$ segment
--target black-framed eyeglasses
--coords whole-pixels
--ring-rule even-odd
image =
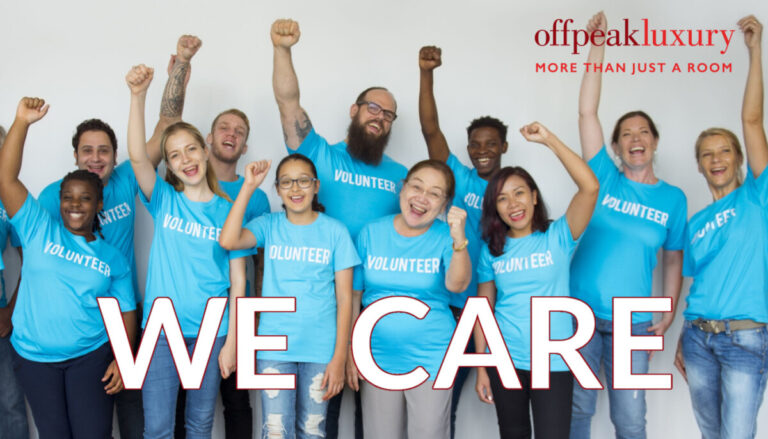
[[[384,120],[391,123],[397,118],[397,114],[392,111],[384,109],[379,105],[374,102],[368,101],[361,101],[356,103],[357,106],[366,105],[369,113],[373,115],[377,115],[383,112],[383,116]]]
[[[307,176],[301,176],[300,178],[293,179],[286,177],[281,178],[276,181],[276,185],[282,189],[291,189],[294,183],[298,184],[299,188],[306,189],[311,187],[318,179]]]

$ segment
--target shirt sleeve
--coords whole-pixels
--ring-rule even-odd
[[[748,167],[745,184],[754,195],[757,199],[758,204],[764,207],[768,207],[768,167],[763,171],[759,177],[755,179],[752,172]]]
[[[269,215],[263,215],[247,222],[244,227],[252,233],[255,238],[257,243],[256,247],[266,248],[266,239],[269,232],[271,216]]]
[[[45,187],[38,197],[38,201],[43,208],[50,213],[51,216],[55,219],[60,219],[60,191],[61,181],[57,181]]]
[[[346,227],[339,223],[333,223],[336,230],[334,234],[336,237],[333,250],[333,255],[334,273],[351,267],[358,266],[361,262],[357,252]]]
[[[446,163],[453,173],[456,180],[456,186],[463,186],[469,178],[471,173],[471,169],[460,162],[456,156],[452,153],[450,153]]]
[[[53,220],[51,216],[38,202],[30,193],[22,206],[11,219],[11,223],[16,233],[18,241],[24,249],[33,241],[36,236],[47,233],[52,224]]]
[[[595,174],[601,184],[611,178],[618,175],[619,171],[607,151],[606,145],[603,145],[599,152],[588,162],[588,164]]]
[[[139,193],[139,188],[138,183],[135,176],[135,173],[128,159],[115,168],[113,175],[110,179],[114,178],[116,174],[121,184],[125,184],[131,188],[134,193]]]
[[[579,240],[574,240],[572,234],[569,224],[568,224],[566,215],[564,215],[549,225],[548,233],[555,237],[558,247],[564,249],[567,254],[572,255],[573,251],[574,251]]]
[[[689,228],[690,226],[687,222],[684,227],[684,236],[683,263],[682,272],[683,276],[688,277],[694,277],[695,273],[695,267],[693,259],[691,255],[691,250],[690,243],[691,239],[689,237],[690,230]]]
[[[11,246],[16,248],[21,247],[21,242],[14,228],[10,226],[9,234],[10,242]]]
[[[146,198],[142,191],[138,191],[140,198],[152,217],[156,219],[161,210],[166,203],[169,197],[173,195],[172,193],[176,190],[158,174],[156,174],[156,178],[150,201]]]
[[[669,226],[666,239],[663,245],[663,250],[674,251],[683,250],[686,234],[687,200],[683,192],[675,187],[677,195],[673,210],[670,214],[669,222]]]
[[[361,261],[365,261],[367,255],[368,245],[368,237],[369,227],[365,226],[358,236],[356,245],[357,249],[357,253]],[[364,291],[365,287],[365,271],[364,263],[361,263],[355,266],[353,277],[353,289],[357,291]]]
[[[321,154],[327,153],[328,143],[324,138],[317,134],[313,128],[301,144],[295,151],[288,148],[288,154],[296,153],[300,153],[308,157],[314,162],[316,162]]]
[[[127,269],[123,269],[119,272],[112,276],[110,290],[110,296],[117,298],[122,312],[126,312],[136,310],[136,301],[134,295],[134,291],[132,279],[132,271]],[[128,267],[128,262],[119,254],[117,255],[121,257],[115,261],[120,267]]]
[[[492,257],[487,243],[484,243],[480,253],[477,270],[478,283],[482,283],[492,281],[496,278],[495,277],[492,267]]]

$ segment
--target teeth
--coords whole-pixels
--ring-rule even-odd
[[[515,219],[521,218],[524,214],[524,211],[518,211],[510,214],[510,218]]]
[[[630,149],[630,153],[636,152],[640,151],[641,152],[645,150],[645,148],[643,147],[634,147]]]
[[[490,160],[491,159],[485,158],[479,158],[477,161],[481,164],[487,164]]]
[[[412,209],[413,210],[420,214],[422,214],[426,212],[426,209],[411,205]]]

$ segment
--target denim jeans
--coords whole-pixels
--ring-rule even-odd
[[[704,332],[692,325],[691,321],[685,321],[682,336],[682,348],[690,393],[695,416],[704,439],[754,438],[756,434],[756,420],[766,385],[766,377],[768,338],[765,327],[753,329],[732,331],[728,328],[725,332],[717,334]]]
[[[608,391],[610,410],[610,417],[615,429],[617,439],[646,439],[645,419],[646,409],[645,390],[613,390],[613,321],[596,318],[596,328],[595,333],[589,343],[579,350],[593,372],[597,375],[601,364],[605,366],[606,387]],[[596,390],[583,389],[578,381],[574,381],[574,387],[570,439],[590,439],[591,420],[596,408],[597,394]],[[632,351],[632,374],[647,374],[649,359],[647,351]],[[632,335],[652,335],[646,330],[652,325],[651,321],[632,324]]]
[[[13,370],[12,349],[9,337],[0,337],[0,439],[29,439],[29,430],[23,390],[19,384]]]
[[[322,381],[327,364],[296,362],[286,362],[257,359],[257,369],[259,374],[294,374],[296,378],[296,390],[261,390],[262,414],[262,438],[276,437],[293,438],[295,433],[296,439],[325,437],[325,421],[328,402],[322,399],[326,389],[321,388]]]
[[[166,337],[161,335],[152,358],[142,391],[145,429],[144,439],[171,439],[174,429],[176,400],[180,383],[177,371],[169,349]],[[187,389],[185,421],[187,439],[210,439],[213,424],[215,407],[220,381],[220,372],[218,364],[218,355],[227,337],[216,338],[200,388],[196,390]],[[195,348],[196,338],[185,338],[188,351],[191,355]]]

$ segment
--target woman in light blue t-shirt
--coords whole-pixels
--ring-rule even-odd
[[[530,420],[532,416],[537,439],[567,439],[569,434],[573,378],[567,366],[561,358],[554,356],[550,362],[550,388],[545,390],[531,389],[530,338],[531,319],[530,298],[537,296],[569,296],[570,260],[579,239],[589,223],[598,196],[599,184],[595,175],[584,161],[538,122],[522,127],[521,134],[529,141],[543,144],[555,154],[574,181],[578,189],[564,215],[550,224],[544,201],[536,183],[527,171],[520,167],[505,167],[489,181],[484,197],[481,223],[483,238],[486,243],[482,249],[478,269],[478,295],[488,298],[522,386],[519,390],[505,389],[496,368],[478,368],[476,390],[481,401],[495,405],[501,439],[531,437]],[[550,321],[550,338],[561,340],[571,337],[573,330],[570,314],[552,313]],[[475,342],[477,353],[486,353],[487,343],[482,330],[476,327]]]
[[[694,147],[699,171],[704,176],[713,198],[712,203],[691,217],[687,228],[683,273],[693,278],[684,313],[685,320],[675,364],[687,380],[698,425],[704,438],[732,437],[737,438],[751,438],[756,436],[756,420],[768,378],[768,335],[765,330],[768,319],[768,150],[763,119],[763,95],[761,25],[752,15],[739,21],[749,53],[749,69],[742,110],[743,133],[748,167],[746,178],[742,175],[743,154],[737,137],[731,131],[721,128],[710,128],[700,134]]]
[[[166,167],[165,179],[159,178],[146,151],[144,113],[146,92],[154,72],[143,64],[132,68],[125,78],[131,91],[128,137],[129,156],[140,190],[140,196],[154,221],[154,235],[148,265],[142,324],[145,328],[154,300],[159,297],[169,297],[172,301],[188,352],[192,355],[208,300],[214,297],[229,297],[229,312],[222,318],[199,389],[188,390],[186,396],[185,426],[187,439],[210,438],[220,378],[229,376],[235,369],[235,297],[243,297],[245,292],[245,253],[229,252],[219,245],[217,239],[231,205],[228,196],[218,188],[218,180],[208,161],[209,152],[199,131],[187,123],[179,122],[168,127],[161,137],[161,151]],[[146,439],[170,437],[174,430],[175,406],[180,382],[166,337],[161,333],[142,390]]]
[[[132,290],[131,272],[125,259],[118,250],[105,242],[101,236],[97,214],[103,207],[102,182],[97,175],[84,170],[73,171],[62,180],[60,195],[60,221],[52,217],[31,195],[19,179],[24,142],[29,126],[44,117],[48,109],[41,98],[23,98],[18,107],[16,117],[0,154],[0,197],[24,251],[21,282],[12,321],[14,329],[11,337],[15,373],[29,402],[40,439],[109,437],[111,433],[114,394],[122,390],[122,381],[112,353],[97,302],[97,297],[113,297],[118,299],[129,340],[132,344],[136,331],[135,303]]]
[[[429,313],[422,321],[409,315],[397,313],[388,315],[378,321],[371,335],[371,353],[378,366],[387,373],[400,375],[421,366],[429,375],[428,380],[414,388],[406,390],[385,390],[367,382],[358,383],[358,372],[352,358],[348,359],[348,383],[356,390],[361,389],[364,434],[367,439],[399,438],[407,430],[407,436],[413,438],[447,438],[450,433],[451,390],[437,390],[432,387],[455,326],[455,321],[449,307],[451,294],[464,292],[471,280],[471,266],[465,233],[466,211],[457,207],[450,207],[445,222],[436,218],[445,212],[454,195],[455,185],[453,173],[445,163],[435,160],[426,160],[418,163],[409,170],[399,196],[400,213],[375,220],[364,226],[357,238],[357,248],[363,263],[355,270],[353,318],[359,313],[361,303],[365,307],[378,300],[393,296],[403,296],[418,299],[430,307]]]
[[[325,419],[329,400],[344,389],[344,372],[351,321],[352,285],[353,267],[360,263],[349,233],[342,223],[322,213],[325,208],[316,200],[320,186],[314,164],[303,154],[293,154],[284,158],[277,167],[275,186],[286,211],[263,215],[242,225],[248,201],[267,175],[270,163],[266,161],[250,163],[245,170],[245,181],[230,212],[220,238],[221,245],[229,249],[247,249],[263,246],[265,253],[264,277],[262,291],[262,297],[295,297],[296,310],[292,313],[262,313],[259,319],[258,334],[263,335],[287,335],[287,349],[282,351],[260,351],[257,355],[257,371],[264,374],[294,374],[296,386],[294,390],[263,390],[261,394],[263,435],[305,438],[321,436],[325,429]]]

